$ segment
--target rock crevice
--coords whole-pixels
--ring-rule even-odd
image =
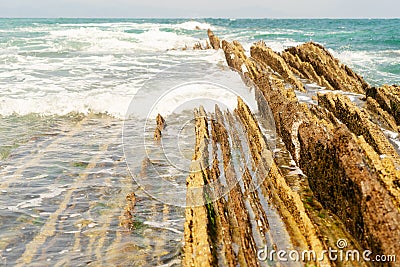
[[[393,120],[398,124],[398,86],[372,88],[357,74],[334,58],[326,49],[316,43],[308,43],[297,47],[286,49],[280,57],[262,44],[258,43],[251,48],[251,55],[255,62],[248,59],[243,50],[229,50],[229,44],[222,47],[231,60],[227,59],[228,65],[241,72],[237,66],[241,64],[257,66],[251,74],[246,77],[256,84],[269,104],[274,117],[278,134],[295,161],[307,177],[310,187],[323,206],[339,217],[349,233],[356,238],[364,249],[371,249],[375,254],[384,254],[391,255],[400,253],[399,186],[399,155],[378,125],[374,124],[367,112],[351,102],[349,98],[340,94],[318,94],[318,105],[300,103],[293,89],[285,87],[285,83],[294,83],[288,74],[283,74],[283,66],[287,65],[293,74],[311,81],[332,90],[339,90],[365,94],[377,102],[381,111],[392,116],[392,121],[387,115],[386,122],[393,128]],[[301,91],[300,86],[294,86],[294,90]],[[239,63],[231,59],[240,59]],[[375,103],[375,112],[379,111]],[[297,214],[293,210],[290,214]]]

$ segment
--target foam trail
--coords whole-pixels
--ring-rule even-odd
[[[178,24],[174,27],[179,28],[180,28],[188,30],[205,30],[209,29],[213,30],[216,28],[212,26],[212,25],[208,23],[204,23],[195,21],[189,21],[185,22]]]

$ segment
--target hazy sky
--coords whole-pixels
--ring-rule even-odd
[[[376,17],[387,18],[400,17],[400,0],[394,0],[240,0],[199,0],[195,1],[185,0],[169,0],[164,2],[152,0],[49,0],[0,0],[0,17],[130,17],[134,18],[151,17],[184,17],[188,18],[199,17],[225,17],[236,18],[240,17],[277,18],[309,18],[313,17],[348,18],[369,18]]]

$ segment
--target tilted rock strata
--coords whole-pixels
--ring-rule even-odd
[[[246,104],[238,97],[238,105],[237,112],[246,131],[253,160],[256,164],[257,170],[262,175],[268,175],[265,177],[258,177],[262,180],[265,187],[270,192],[269,196],[273,201],[278,209],[282,218],[286,222],[286,226],[290,229],[290,233],[294,242],[297,242],[297,246],[314,250],[317,254],[322,252],[324,247],[317,235],[317,230],[312,223],[306,212],[302,201],[298,193],[293,191],[288,185],[272,157],[271,152],[267,150],[267,145],[262,134],[257,121]],[[329,266],[329,262],[326,260],[317,263],[322,265]]]
[[[270,245],[275,244],[269,230],[268,218],[261,204],[260,197],[271,199],[285,223],[293,243],[298,247],[304,249],[312,249],[321,254],[324,246],[318,237],[318,233],[307,214],[299,195],[289,187],[272,158],[272,154],[268,149],[257,121],[246,104],[239,98],[235,116],[228,112],[224,114],[216,107],[215,116],[211,121],[211,136],[208,132],[207,119],[203,112],[196,114],[196,146],[193,160],[199,161],[195,167],[200,167],[195,173],[191,173],[187,180],[188,192],[188,203],[192,203],[191,198],[202,199],[206,204],[194,207],[188,206],[186,210],[184,261],[184,266],[208,266],[215,264],[226,266],[258,266],[257,253],[258,248],[253,237],[255,231],[265,238]],[[242,127],[247,139],[246,143],[249,147],[252,165],[244,168],[242,175],[243,186],[241,186],[232,162],[230,138],[238,149],[244,144],[238,138],[238,127]],[[218,155],[222,157],[221,162],[226,183],[228,188],[227,198],[221,197],[214,201],[210,201],[221,192],[222,188],[219,182],[221,173]],[[209,155],[205,145],[212,139],[213,155],[212,167],[206,165]],[[261,181],[261,193],[254,189],[254,180]],[[197,190],[198,195],[192,196],[192,189],[200,186],[206,190]],[[330,262],[326,260],[314,264],[330,266]],[[198,251],[204,251],[201,261],[196,258]],[[257,170],[257,177],[253,179],[249,170]],[[206,250],[207,244],[211,250]],[[249,206],[245,204],[247,198]],[[250,214],[255,217],[252,220]],[[236,244],[234,249],[232,243]]]
[[[376,100],[371,97],[367,97],[366,102],[366,107],[369,112],[374,119],[374,120],[383,124],[383,127],[395,132],[400,132],[400,126],[397,126],[396,122],[393,116],[386,111],[381,108],[381,107]]]
[[[156,128],[154,134],[154,140],[156,141],[160,141],[162,136],[162,131],[165,127],[165,120],[159,113],[156,118]]]
[[[259,72],[259,68],[255,62],[250,59],[246,57],[244,49],[241,44],[235,41],[230,43],[222,39],[222,48],[224,51],[226,60],[229,66],[234,69],[241,73],[246,77],[250,78],[254,78]]]
[[[220,44],[220,39],[216,36],[214,34],[210,29],[209,28],[207,32],[208,36],[208,39],[209,37],[210,43],[212,48],[217,50],[218,49],[221,47]]]
[[[260,62],[264,62],[283,77],[286,81],[293,85],[297,90],[301,91],[305,91],[303,84],[294,76],[291,70],[285,61],[280,55],[276,53],[270,48],[261,43],[257,45],[252,47],[250,51],[252,57]]]
[[[331,132],[326,133],[326,128],[310,124],[302,124],[299,129],[299,133],[301,148],[301,155],[299,164],[303,171],[307,174],[310,185],[318,199],[328,208],[334,212],[343,221],[347,228],[361,243],[365,247],[377,254],[384,253],[398,253],[400,249],[398,245],[392,246],[388,244],[399,244],[400,230],[398,223],[400,214],[396,205],[398,198],[394,197],[387,189],[389,182],[386,187],[377,173],[371,170],[371,167],[380,169],[373,164],[377,162],[365,161],[365,152],[360,148],[356,139],[343,124]],[[380,171],[385,173],[381,166]],[[374,151],[371,147],[369,152]],[[365,140],[364,145],[368,146]]]
[[[187,201],[185,229],[184,266],[214,266],[220,264],[236,267],[237,263],[243,266],[259,266],[256,255],[257,249],[252,234],[249,216],[244,204],[242,193],[230,160],[230,150],[228,136],[220,118],[212,124],[213,133],[213,142],[220,144],[223,156],[223,163],[226,180],[230,188],[227,202],[222,198],[213,199],[215,195],[219,191],[219,187],[212,183],[217,181],[220,172],[217,163],[218,159],[214,159],[214,163],[211,170],[207,164],[209,155],[207,146],[209,141],[208,124],[203,108],[195,114],[196,124],[196,145],[193,159],[196,165],[192,167],[192,172],[187,180]],[[232,246],[232,241],[239,246],[235,253]],[[204,203],[197,202],[200,198]],[[207,184],[212,187],[207,188]]]
[[[309,42],[298,46],[286,49],[282,54],[282,56],[288,64],[300,74],[302,78],[306,78],[328,89],[335,90],[349,91],[357,93],[364,93],[369,86],[363,79],[363,78],[350,69],[349,67],[339,62],[339,60],[333,57],[331,53],[327,49],[320,45],[313,42]]]
[[[330,94],[320,95],[318,99],[321,106],[308,106],[304,104],[300,104],[297,99],[267,67],[270,63],[268,57],[252,56],[260,61],[258,66],[264,66],[259,72],[249,76],[263,93],[271,108],[275,119],[277,131],[294,159],[308,178],[309,183],[314,193],[324,206],[340,217],[350,233],[359,240],[363,247],[370,249],[376,254],[384,253],[388,255],[400,253],[399,216],[399,187],[398,172],[394,167],[398,159],[398,155],[380,129],[369,120],[368,116],[344,97]],[[309,44],[297,49],[287,50],[299,58],[312,64],[316,74],[321,75],[331,84],[334,89],[357,92],[361,92],[368,87],[360,77],[328,55],[326,50],[314,44]],[[356,138],[352,132],[365,137],[366,142]],[[261,51],[266,50],[255,45],[251,51]],[[241,62],[247,62],[243,52],[241,51]],[[386,154],[388,159],[381,159],[380,154]],[[232,61],[227,60],[227,64],[235,68]],[[310,52],[301,51],[310,46]],[[323,73],[332,72],[330,78]],[[323,68],[324,63],[332,67]],[[322,60],[327,56],[326,63]],[[392,94],[392,104],[395,98]],[[310,74],[309,79],[314,75]]]
[[[372,122],[367,114],[364,110],[361,110],[350,101],[348,97],[338,94],[329,93],[325,94],[318,94],[318,104],[330,111],[352,131],[357,135],[362,135],[365,139],[375,150],[379,154],[391,157],[398,166],[400,166],[400,157],[392,145],[378,126]]]
[[[244,196],[236,173],[233,165],[230,145],[228,131],[226,130],[224,118],[218,107],[216,107],[216,121],[213,121],[212,127],[214,128],[213,132],[215,133],[215,141],[220,144],[223,161],[223,166],[226,182],[229,189],[228,196],[227,209],[233,225],[231,227],[235,228],[233,236],[233,241],[239,245],[238,261],[241,266],[256,266],[260,265],[256,256],[257,247],[253,237],[249,213],[244,202]]]
[[[207,181],[208,171],[206,160],[208,160],[208,154],[207,149],[209,136],[205,116],[204,110],[200,108],[200,111],[196,111],[196,145],[191,168],[191,172],[186,181],[187,187],[187,207],[185,211],[186,220],[184,226],[184,242],[185,240],[183,266],[215,266],[216,259],[212,250],[213,248],[211,238],[212,223],[208,215],[208,211],[206,206],[202,205],[204,197],[203,187]]]
[[[398,126],[400,126],[400,86],[392,85],[393,86],[385,85],[384,86],[377,88],[374,87],[367,90],[366,95],[367,97],[371,97],[377,101],[381,108],[387,112],[392,115]]]

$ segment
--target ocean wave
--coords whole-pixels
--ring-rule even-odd
[[[336,51],[332,49],[328,50],[343,63],[351,67],[373,85],[378,86],[384,83],[400,83],[400,75],[398,67],[400,64],[400,50],[367,51],[359,50],[361,51],[348,50]]]
[[[187,47],[191,48],[194,44],[200,40],[180,30],[190,30],[197,30],[216,29],[208,23],[195,21],[187,21],[178,24],[166,23],[145,23],[129,22],[101,23],[97,22],[89,23],[70,23],[47,25],[47,24],[31,26],[32,25],[11,29],[5,29],[6,33],[14,34],[21,37],[11,39],[3,43],[2,48],[8,48],[12,47],[20,51],[37,52],[45,51],[50,52],[62,52],[66,51],[87,52],[106,52],[110,50],[124,52],[138,50],[161,50],[178,49]],[[26,37],[22,37],[25,33],[29,33]],[[205,31],[203,36],[206,37]]]
[[[121,55],[107,54],[90,54],[83,56],[60,58],[52,58],[48,56],[33,56],[21,54],[11,55],[5,55],[14,62],[5,66],[0,66],[0,116],[37,114],[44,115],[66,115],[70,113],[99,113],[108,114],[118,118],[124,119],[130,102],[144,83],[163,70],[177,63],[196,59],[209,64],[219,64],[219,68],[226,65],[223,51],[171,50],[160,54],[152,52],[135,54],[135,53]],[[190,81],[190,75],[182,68],[182,74]],[[0,55],[0,60],[8,60]],[[159,86],[163,87],[163,82]]]
[[[193,21],[189,21],[178,24],[172,27],[177,28],[179,28],[189,30],[205,30],[209,29],[213,30],[215,29],[211,24],[202,22]]]
[[[48,94],[42,97],[26,98],[0,97],[0,115],[5,116],[9,116],[14,114],[23,115],[33,114],[48,115],[58,115],[62,116],[72,113],[81,113],[85,114],[94,113],[105,113],[121,119],[125,117],[126,110],[132,98],[128,96],[122,96],[111,93],[99,93],[94,96],[89,94],[81,93],[71,93]]]
[[[271,35],[289,35],[300,34],[304,34],[306,33],[302,30],[286,29],[269,29],[271,30],[255,31],[255,35],[257,38],[257,36],[261,37]]]
[[[188,47],[192,48],[194,44],[200,40],[186,35],[178,35],[177,33],[171,32],[160,31],[157,27],[146,32],[136,35],[135,38],[140,42],[137,44],[137,48],[142,49],[159,50],[178,49]]]
[[[187,47],[191,47],[200,40],[183,34],[178,34],[174,32],[161,31],[158,27],[154,27],[142,33],[131,33],[123,31],[108,30],[104,30],[96,28],[84,28],[60,30],[50,32],[51,37],[54,41],[52,46],[57,50],[70,49],[74,50],[78,47],[87,51],[92,52],[110,51],[111,48],[114,51],[153,50],[159,50],[178,49]],[[76,44],[81,44],[80,46]]]
[[[298,37],[309,30],[282,29],[278,27],[252,28],[232,28],[213,25],[202,21],[188,20],[173,24],[175,20],[160,22],[160,20],[139,22],[98,22],[47,24],[29,24],[14,28],[8,27],[0,30],[7,33],[0,37],[0,115],[6,116],[16,113],[22,115],[33,113],[52,115],[63,115],[73,112],[90,113],[108,113],[116,117],[123,117],[131,99],[144,82],[163,69],[174,64],[199,60],[217,65],[222,68],[226,67],[223,51],[206,50],[208,51],[180,50],[185,47],[191,48],[194,44],[207,38],[206,29],[210,28],[216,30],[216,34],[227,40],[237,40],[241,42],[248,53],[252,44],[259,39],[264,39],[267,45],[275,51],[280,52],[289,47],[301,44],[300,40],[309,38]],[[373,85],[379,85],[383,83],[400,83],[400,49],[377,51],[356,50],[345,42],[337,44],[331,52],[342,62],[351,67]],[[341,32],[347,29],[329,28],[330,32]],[[257,36],[257,34],[271,34],[276,36]]]

